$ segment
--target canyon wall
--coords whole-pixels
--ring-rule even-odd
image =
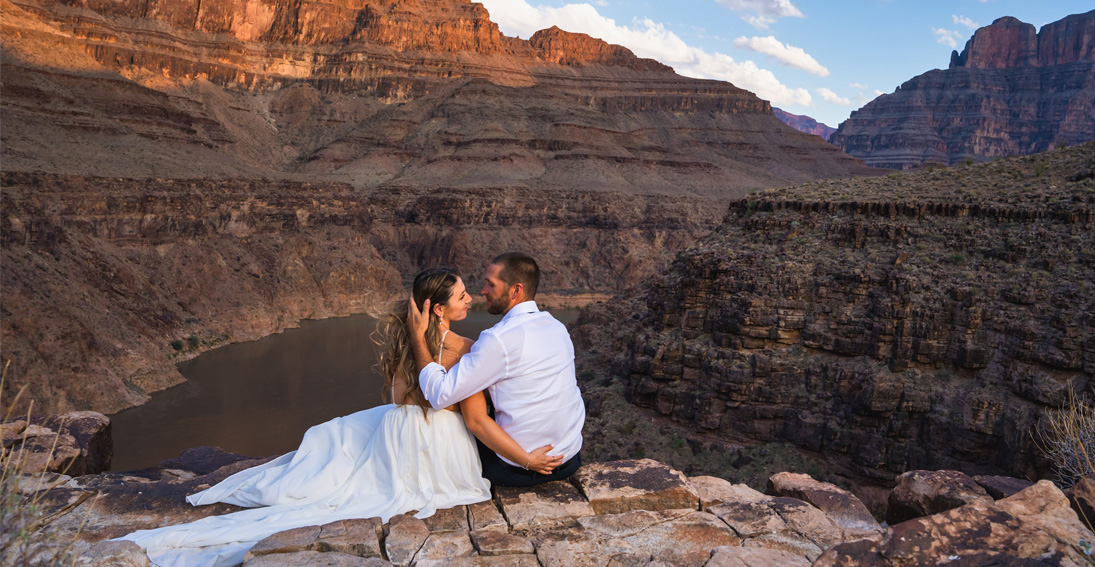
[[[829,140],[850,154],[863,159],[868,165],[905,170],[927,163],[954,164],[970,159],[977,161],[1046,151],[1059,144],[1070,145],[1095,140],[1095,10],[1047,24],[1037,33],[1032,25],[1007,16],[977,30],[961,53],[953,52],[948,70],[932,70],[903,83],[894,93],[879,97],[851,115]]]
[[[179,2],[0,0],[0,126],[4,211],[0,233],[3,244],[2,362],[12,364],[5,400],[24,384],[43,412],[89,408],[110,413],[145,400],[148,393],[182,380],[171,363],[226,342],[256,338],[309,319],[363,312],[399,292],[418,269],[449,264],[468,274],[471,289],[487,258],[510,248],[534,251],[546,270],[544,291],[563,302],[584,293],[613,293],[637,282],[716,224],[726,204],[749,190],[868,171],[859,161],[776,120],[768,102],[728,83],[681,77],[663,65],[592,37],[548,28],[525,40],[503,36],[482,6],[463,0],[338,0],[327,3],[219,0]]]
[[[711,443],[789,443],[852,478],[882,483],[907,470],[945,467],[975,473],[1044,478],[1047,464],[1040,448],[1040,424],[1046,413],[1068,405],[1070,390],[1083,398],[1095,393],[1095,142],[1082,146],[970,167],[870,179],[825,181],[757,193],[734,203],[720,228],[680,255],[658,279],[622,294],[616,302],[585,308],[576,331],[584,391],[595,407],[617,386],[634,409],[646,408],[650,429],[710,450]],[[610,431],[618,425],[595,417],[598,426]]]
[[[810,134],[816,135],[827,141],[836,129],[819,122],[808,116],[792,114],[781,109],[773,107],[773,111],[776,117],[786,124],[799,131]]]
[[[148,393],[182,381],[172,363],[224,343],[254,339],[293,326],[300,320],[346,315],[381,308],[424,266],[450,265],[464,274],[469,288],[478,291],[486,264],[497,252],[514,249],[533,250],[544,272],[544,291],[566,304],[568,295],[590,293],[610,294],[635,283],[717,224],[724,204],[699,197],[673,204],[658,196],[626,196],[604,192],[529,191],[525,188],[361,191],[343,183],[242,180],[136,180],[5,172],[1,182],[4,217],[0,219],[3,271],[3,361],[12,363],[4,393],[7,402],[23,384],[40,407],[116,411],[144,401]]]

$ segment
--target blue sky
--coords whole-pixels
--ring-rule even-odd
[[[726,80],[751,91],[789,112],[808,115],[836,128],[852,112],[880,94],[893,92],[900,83],[931,69],[948,67],[951,50],[961,50],[976,28],[1003,16],[1013,16],[1040,29],[1042,25],[1095,8],[1089,0],[954,0],[950,1],[878,0],[590,0],[583,2],[560,0],[480,0],[506,35],[528,38],[534,31],[555,25],[567,31],[581,32],[626,46],[640,56],[653,58],[673,66],[681,75]]]

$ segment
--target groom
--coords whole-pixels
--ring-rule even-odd
[[[486,269],[486,282],[480,294],[485,297],[489,313],[504,315],[500,322],[482,332],[469,353],[448,371],[431,359],[424,337],[429,308],[410,309],[411,340],[420,374],[419,381],[422,391],[434,408],[445,408],[483,390],[488,390],[494,405],[496,423],[528,453],[549,444],[562,463],[547,475],[527,470],[528,463],[514,463],[479,445],[484,477],[497,486],[528,486],[569,477],[579,468],[585,410],[575,376],[573,344],[565,327],[548,313],[539,310],[534,300],[540,277],[539,269],[534,259],[524,253],[510,252],[496,257]]]

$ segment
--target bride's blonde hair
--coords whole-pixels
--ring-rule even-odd
[[[373,340],[380,347],[378,366],[385,379],[383,396],[387,398],[393,394],[393,387],[398,380],[405,392],[401,400],[390,400],[394,403],[419,405],[424,413],[431,407],[421,390],[418,378],[419,374],[411,345],[406,321],[408,310],[408,300],[400,300],[392,305],[387,313],[378,317],[377,331],[373,336]],[[426,344],[432,360],[436,360],[440,351],[441,334],[439,317],[433,312],[433,306],[448,304],[458,277],[455,271],[444,268],[432,268],[419,273],[414,280],[412,291],[417,308],[421,310],[425,299],[430,299],[429,324],[425,334]]]

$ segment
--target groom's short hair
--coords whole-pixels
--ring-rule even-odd
[[[490,264],[500,266],[499,278],[503,280],[509,287],[519,282],[523,285],[526,300],[534,299],[540,279],[540,272],[537,264],[532,257],[521,252],[507,252],[496,257]]]

